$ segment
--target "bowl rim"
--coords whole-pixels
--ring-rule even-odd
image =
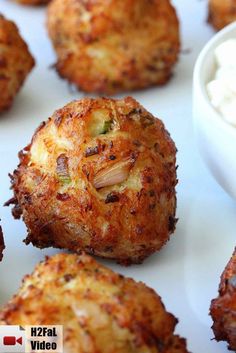
[[[236,21],[225,27],[213,36],[205,45],[202,49],[196,60],[193,73],[193,92],[195,93],[197,88],[203,102],[210,112],[212,114],[206,114],[206,119],[210,120],[213,123],[220,129],[222,129],[227,133],[232,135],[236,140],[236,127],[225,121],[221,114],[213,107],[207,94],[206,88],[206,84],[201,74],[202,68],[205,62],[206,57],[212,49],[212,47],[216,47],[218,42],[223,42],[225,35],[229,34],[233,31],[236,31]],[[196,114],[194,114],[194,120],[198,120]],[[196,104],[196,102],[193,103]]]

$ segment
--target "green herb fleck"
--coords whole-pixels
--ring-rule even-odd
[[[59,180],[62,184],[67,185],[65,184],[70,184],[72,180],[71,180],[70,176],[63,175],[59,175]]]
[[[111,130],[111,125],[112,127],[113,120],[107,120],[106,122],[105,120],[101,131],[100,134],[105,134]]]

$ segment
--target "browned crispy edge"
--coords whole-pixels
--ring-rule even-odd
[[[221,280],[219,288],[219,296],[212,300],[210,308],[210,315],[212,316],[213,322],[212,328],[214,332],[215,338],[218,341],[227,341],[229,350],[236,351],[236,247],[234,252],[224,271],[221,276]]]
[[[5,248],[5,245],[4,241],[3,234],[1,226],[0,227],[0,261],[2,260],[3,256],[3,252]]]

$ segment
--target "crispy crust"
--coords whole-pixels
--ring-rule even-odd
[[[15,325],[63,325],[64,333],[64,350],[71,353],[146,353],[187,353],[185,340],[174,334],[177,319],[171,314],[167,313],[161,299],[154,291],[143,284],[115,273],[99,264],[89,256],[82,256],[63,254],[58,254],[37,265],[33,274],[25,277],[22,286],[19,291],[0,313],[0,324]]]
[[[51,1],[49,0],[14,0],[14,1],[24,5],[34,5],[32,6],[45,5],[47,4]]]
[[[208,22],[213,25],[213,26],[216,30],[220,30],[221,29],[225,26],[236,20],[236,0],[209,0],[209,6],[208,4],[209,9]]]
[[[20,88],[23,84],[26,77],[34,66],[34,60],[28,49],[27,45],[22,38],[19,33],[18,29],[14,23],[6,19],[0,14],[0,90],[1,94],[0,105],[0,112],[1,112],[11,107],[14,98]]]
[[[0,227],[0,261],[2,260],[3,256],[3,252],[5,248],[5,245],[4,241],[3,234],[1,226]]]
[[[74,101],[56,112],[47,122],[42,124],[33,136],[32,141],[19,155],[20,163],[12,178],[12,185],[15,195],[11,203],[15,203],[13,213],[16,218],[22,213],[29,232],[26,243],[30,242],[41,248],[51,246],[69,249],[77,252],[81,250],[100,256],[114,259],[124,264],[138,263],[164,245],[175,228],[176,195],[175,191],[176,179],[176,148],[162,122],[156,119],[131,97],[120,100],[115,100],[102,98]],[[111,130],[106,133],[98,131],[108,119],[112,123]],[[95,179],[105,172],[105,185],[96,187]],[[123,179],[116,182],[109,186],[109,182],[114,179],[114,169],[116,178],[122,170]],[[125,162],[125,173],[121,167]]]
[[[226,267],[221,277],[221,281],[219,289],[219,296],[211,302],[210,313],[214,322],[212,327],[217,341],[227,341],[229,345],[229,349],[236,351],[236,247],[234,253]]]
[[[70,0],[53,0],[49,5],[47,22],[49,34],[57,54],[58,59],[56,67],[59,74],[86,92],[94,92],[112,94],[119,92],[139,89],[154,85],[166,83],[171,75],[173,66],[177,60],[180,46],[179,31],[179,25],[176,13],[169,0],[156,0],[152,1],[140,0],[125,0],[121,1],[111,0],[80,0],[76,1]]]

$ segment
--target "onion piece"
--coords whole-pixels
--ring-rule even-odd
[[[92,182],[93,186],[97,189],[108,186],[112,186],[113,185],[118,184],[124,181],[128,178],[129,172],[135,161],[134,157],[130,157],[113,164],[112,165],[101,170],[96,174]]]
[[[71,180],[69,173],[68,158],[65,154],[60,154],[58,158],[57,157],[57,162],[56,171],[59,179],[62,184],[68,184],[72,181]]]

